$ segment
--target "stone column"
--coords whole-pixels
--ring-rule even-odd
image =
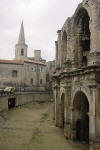
[[[78,62],[78,58],[77,55],[78,55],[77,51],[78,47],[76,43],[78,42],[76,42],[77,40],[77,36],[73,35],[72,36],[71,48],[72,60],[72,69],[76,69],[77,67]]]
[[[56,91],[54,87],[52,87],[53,95],[53,120],[57,119],[56,118],[55,114],[56,110],[55,105],[56,95]]]
[[[64,134],[67,139],[72,139],[72,138],[71,134],[72,136],[71,131],[71,121],[70,114],[71,116],[70,112],[71,98],[71,83],[69,79],[69,82],[66,83],[66,86],[64,86],[66,96],[65,99],[65,123],[64,130]]]
[[[91,85],[92,97],[93,99],[91,105],[89,116],[90,120],[89,118],[89,138],[90,144],[89,142],[90,146],[90,150],[100,150],[100,109],[99,105],[100,106],[98,102],[99,102],[100,98],[100,94],[98,93],[100,93],[100,89],[98,89],[96,85],[92,86]]]
[[[82,67],[83,63],[83,48],[81,44],[82,39],[82,35],[78,34],[77,37],[78,35],[78,67]]]
[[[66,56],[66,60],[70,60],[71,58],[71,54],[70,43],[71,45],[70,40],[71,39],[70,35],[67,34],[67,47]]]
[[[58,35],[58,66],[61,67],[61,30],[59,30],[57,31]]]
[[[74,112],[75,114],[73,106],[70,106],[71,120],[70,133],[70,139],[75,140],[76,138],[76,129],[74,117]]]
[[[92,8],[92,13],[93,15],[91,19],[90,17],[90,32],[91,34],[90,41],[91,39],[90,44],[91,44],[90,47],[91,49],[90,50],[89,65],[96,65],[100,64],[100,12],[99,14],[100,10],[99,4],[100,2],[94,1]]]
[[[56,69],[59,65],[58,60],[58,41],[55,41],[55,45],[56,53],[55,59],[56,59],[55,65]]]
[[[55,105],[54,103],[55,107],[54,110],[55,108],[55,113],[54,111],[55,115],[55,125],[58,127],[60,127],[60,122],[59,124],[60,120],[60,111],[59,107],[60,95],[60,87],[59,86],[55,86]]]
[[[90,146],[90,150],[95,150],[94,147],[95,138],[96,132],[96,125],[95,127],[96,123],[96,119],[95,121],[96,117],[96,96],[95,87],[91,86],[92,94],[91,92],[92,96],[92,100],[91,107],[88,109],[90,109],[89,116],[89,138]]]

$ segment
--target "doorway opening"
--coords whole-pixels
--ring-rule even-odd
[[[83,141],[87,143],[89,143],[89,115],[88,117],[89,109],[89,104],[88,100],[86,96],[83,92],[77,92],[74,98],[74,117],[73,119],[75,120],[76,132],[76,139],[79,141]]]
[[[82,8],[81,7],[77,14],[75,19],[76,31],[75,29],[76,34],[77,44],[78,49],[77,53],[78,55],[78,59],[79,67],[86,67],[88,64],[89,57],[90,47],[90,43],[91,45],[90,40],[90,35],[91,37],[89,25],[90,18],[86,9]]]
[[[8,98],[8,109],[11,109],[15,107],[16,102],[16,98]]]

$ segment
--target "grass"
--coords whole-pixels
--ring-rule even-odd
[[[40,121],[42,124],[48,117],[48,113],[43,113],[41,118]]]
[[[8,120],[7,116],[8,114],[7,113],[9,112],[3,111],[1,112],[0,113],[0,117],[2,117],[5,121]]]
[[[41,133],[39,128],[35,128],[32,135],[32,141],[37,139],[37,136],[41,134],[39,133]]]

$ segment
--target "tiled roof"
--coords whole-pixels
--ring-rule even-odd
[[[23,65],[24,64],[23,61],[19,60],[4,60],[0,59],[0,63],[3,64],[12,64]]]
[[[4,60],[0,59],[0,64],[10,64],[23,65],[25,61],[25,63],[37,64],[46,66],[46,64],[45,63],[33,60],[26,59],[22,60]]]
[[[27,59],[25,60],[24,61],[24,62],[29,63],[42,65],[46,66],[46,64],[39,61],[31,60]]]

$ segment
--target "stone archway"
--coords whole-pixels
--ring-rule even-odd
[[[74,29],[75,35],[76,45],[77,51],[75,53],[75,57],[77,58],[78,62],[78,67],[82,67],[85,66],[85,68],[88,64],[89,58],[90,47],[92,46],[90,46],[91,42],[90,40],[91,38],[91,34],[89,26],[90,18],[86,9],[82,7],[78,10],[78,11],[75,17],[74,22]]]
[[[73,125],[76,131],[76,140],[81,141],[85,141],[83,142],[89,143],[89,115],[88,117],[89,109],[89,104],[87,96],[81,91],[79,91],[75,94],[73,102],[73,116],[72,121],[73,119]]]

